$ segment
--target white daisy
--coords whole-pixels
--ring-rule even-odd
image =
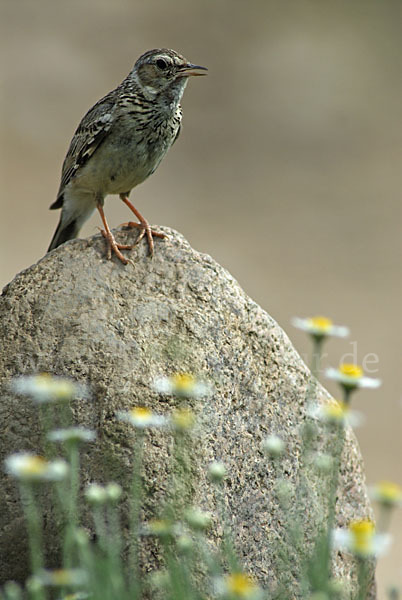
[[[381,380],[376,378],[365,377],[363,370],[360,366],[353,364],[345,363],[340,365],[337,369],[333,368],[328,368],[325,373],[326,377],[335,381],[347,389],[352,390],[359,388],[369,388],[373,389],[378,388],[381,384]]]
[[[5,459],[5,470],[10,475],[21,481],[28,482],[60,481],[64,479],[68,473],[69,468],[67,462],[61,459],[56,459],[52,461],[48,461],[43,457],[26,452],[22,452],[11,455]]]
[[[187,373],[178,373],[168,377],[160,377],[155,380],[153,386],[156,391],[161,394],[189,398],[201,398],[210,394],[210,386],[205,383],[198,380],[192,375]]]
[[[120,411],[117,413],[117,417],[119,420],[127,422],[135,427],[139,429],[143,429],[149,427],[156,427],[165,425],[167,423],[167,419],[161,415],[157,415],[149,409],[145,407],[136,407],[128,411]]]
[[[345,337],[349,336],[349,329],[344,326],[334,325],[331,319],[321,316],[316,316],[314,317],[304,318],[294,317],[291,322],[292,322],[293,326],[306,332],[314,337],[323,338],[328,336]]]

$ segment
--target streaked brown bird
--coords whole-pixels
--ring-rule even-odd
[[[51,205],[51,209],[62,209],[59,223],[48,250],[52,250],[68,240],[75,238],[85,222],[97,207],[103,223],[102,233],[107,242],[107,255],[110,259],[113,253],[126,265],[129,261],[120,251],[130,249],[146,235],[151,255],[154,247],[153,236],[164,238],[163,234],[153,231],[146,220],[128,199],[131,190],[146,179],[154,172],[169,149],[177,139],[181,128],[182,112],[180,102],[189,77],[199,75],[205,75],[206,68],[189,62],[181,55],[170,49],[153,49],[143,54],[137,61],[132,70],[120,85],[96,103],[82,119],[73,137],[63,164],[61,182],[56,201]],[[140,234],[134,245],[124,245],[117,243],[108,225],[103,209],[105,197],[109,194],[117,194],[136,216],[139,222],[129,222],[124,225],[140,228]]]

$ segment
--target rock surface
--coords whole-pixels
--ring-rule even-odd
[[[104,483],[112,480],[128,486],[135,433],[115,419],[116,412],[142,404],[161,414],[170,413],[178,401],[158,395],[151,387],[155,377],[180,371],[189,371],[212,382],[215,391],[210,398],[191,402],[198,417],[192,464],[196,472],[192,503],[214,512],[214,498],[205,470],[212,460],[222,460],[228,468],[226,503],[230,512],[237,548],[245,567],[262,583],[274,587],[278,572],[275,542],[283,533],[284,516],[274,494],[275,476],[273,467],[260,448],[265,436],[278,433],[287,443],[287,449],[279,470],[293,488],[300,479],[300,428],[305,416],[307,387],[313,384],[317,398],[327,403],[329,394],[317,384],[282,330],[268,314],[246,296],[232,276],[209,257],[192,249],[179,233],[164,229],[169,238],[156,241],[154,260],[150,259],[144,242],[129,253],[134,263],[124,266],[115,259],[106,260],[104,242],[100,236],[69,242],[20,274],[4,289],[0,304],[1,326],[0,370],[2,397],[0,420],[1,434],[1,458],[19,450],[39,451],[40,439],[36,410],[28,399],[14,397],[8,389],[9,379],[17,375],[44,372],[71,377],[92,387],[93,401],[74,402],[75,421],[97,430],[98,442],[84,451],[83,480]],[[0,514],[1,549],[0,580],[23,579],[28,575],[24,522],[21,516],[15,482],[1,473]],[[338,526],[370,514],[360,454],[353,434],[348,431],[338,501]],[[160,431],[147,433],[144,465],[147,495],[144,517],[157,516],[154,512],[163,499],[167,483],[169,442]],[[321,519],[322,489],[319,473],[302,473],[308,483],[303,517],[306,530],[314,532]],[[352,559],[338,553],[334,573],[352,585],[356,575]],[[46,537],[51,557],[57,555],[49,498],[44,501]],[[212,544],[218,539],[222,529],[218,522],[211,534]],[[121,241],[133,233],[118,232]],[[152,555],[142,559],[153,565]]]

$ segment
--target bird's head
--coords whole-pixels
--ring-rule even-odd
[[[143,54],[136,62],[132,73],[141,87],[142,87],[146,95],[153,96],[165,91],[169,95],[178,96],[179,101],[190,76],[197,76],[206,75],[207,68],[189,62],[181,55],[170,49],[154,49]]]

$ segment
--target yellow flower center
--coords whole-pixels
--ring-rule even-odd
[[[51,574],[52,583],[55,585],[61,586],[70,584],[72,580],[71,573],[72,572],[66,569],[56,569],[58,570],[54,570]]]
[[[152,414],[151,410],[145,407],[136,407],[132,409],[131,408],[130,413],[133,418],[138,421],[146,421],[151,418]]]
[[[342,402],[336,402],[336,403],[328,405],[324,407],[324,413],[327,418],[334,421],[342,421],[345,417],[348,411],[348,407]]]
[[[333,324],[332,320],[326,317],[322,316],[317,316],[308,319],[310,326],[314,328],[323,332],[327,331],[331,328]]]
[[[158,535],[162,535],[170,532],[172,528],[170,522],[166,520],[160,519],[154,519],[149,522],[149,529],[153,534]]]
[[[63,400],[64,399],[69,399],[73,395],[74,391],[74,385],[69,381],[55,378],[51,375],[47,373],[42,373],[34,377],[34,382],[38,392],[43,392],[47,394],[53,394],[55,398]]]
[[[229,592],[239,598],[249,598],[257,589],[257,587],[250,576],[242,573],[234,573],[226,576],[226,585]]]
[[[392,482],[384,481],[376,485],[378,496],[380,501],[391,502],[399,502],[402,498],[402,490],[400,486]]]
[[[71,397],[73,395],[74,391],[74,387],[71,382],[65,381],[61,381],[54,384],[54,392],[55,396],[59,399],[67,399]]]
[[[363,369],[359,366],[354,364],[344,363],[339,366],[339,372],[343,375],[353,378],[361,378],[363,375]]]
[[[171,379],[174,387],[179,391],[187,391],[192,389],[196,382],[195,378],[191,374],[185,373],[178,373],[173,375]]]
[[[178,429],[185,430],[190,429],[194,425],[195,419],[194,413],[190,409],[185,408],[173,411],[172,418],[173,423]]]
[[[349,525],[349,531],[351,532],[353,540],[352,541],[352,550],[360,554],[369,554],[372,552],[373,544],[373,540],[375,532],[375,527],[373,522],[369,520],[361,520],[353,522]]]
[[[40,475],[47,471],[46,470],[48,466],[47,460],[42,457],[38,456],[32,456],[26,458],[20,469],[20,473],[23,475]]]

